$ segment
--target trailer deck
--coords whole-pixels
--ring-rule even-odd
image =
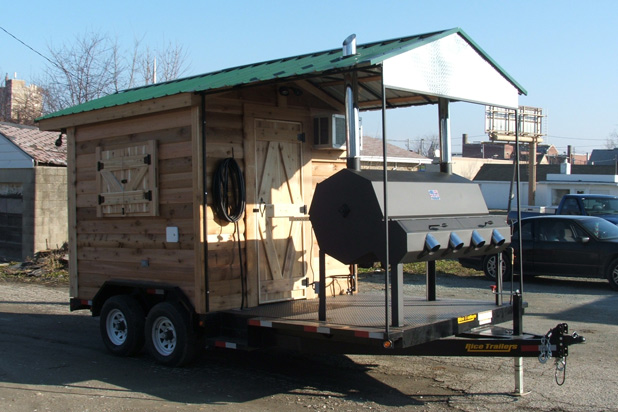
[[[453,299],[438,299],[430,302],[421,297],[405,297],[404,302],[404,324],[399,327],[389,327],[388,334],[385,325],[385,299],[383,294],[365,293],[356,295],[342,295],[326,298],[326,321],[319,321],[318,309],[319,300],[299,300],[275,303],[242,310],[230,310],[225,312],[227,316],[231,316],[246,324],[249,329],[249,346],[262,346],[252,338],[251,329],[260,334],[267,333],[271,335],[301,336],[305,339],[327,339],[330,345],[337,341],[348,344],[345,350],[351,352],[353,346],[372,347],[383,349],[385,342],[389,342],[392,349],[400,349],[463,333],[479,326],[502,323],[512,319],[513,310],[511,305],[497,306],[494,302]],[[233,348],[238,347],[238,342],[231,342],[221,337],[215,339],[215,346]]]

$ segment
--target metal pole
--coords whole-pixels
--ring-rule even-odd
[[[396,276],[392,280],[392,327],[398,327],[403,326],[404,313],[403,310],[404,305],[403,302],[403,263],[396,263]]]
[[[503,260],[502,253],[498,253],[496,259],[497,270],[496,281],[496,306],[503,306],[503,277],[502,262]]]
[[[536,174],[536,160],[537,142],[537,138],[538,137],[534,136],[532,142],[529,143],[529,166],[528,193],[528,205],[535,205],[536,203],[535,197],[536,193],[536,183],[537,179]]]
[[[207,181],[208,173],[206,128],[207,124],[206,119],[206,110],[205,106],[206,100],[205,94],[202,93],[200,97],[201,103],[201,132],[202,162],[203,174],[201,178],[203,186],[202,204],[201,207],[203,211],[202,222],[203,237],[200,241],[204,244],[203,250],[204,266],[205,305],[206,311],[210,311],[210,295],[209,280],[208,257],[208,251],[209,245],[207,240],[208,226],[208,220],[206,216],[206,211],[208,202]]]
[[[436,301],[436,261],[426,261],[426,297],[427,301]]]
[[[515,113],[516,113],[515,132],[517,152],[517,192],[517,206],[518,214],[517,212],[518,220],[517,224],[518,226],[518,233],[520,234],[518,242],[520,260],[519,258],[519,265],[520,281],[519,290],[523,297],[523,260],[521,257],[523,249],[523,238],[521,235],[521,210],[520,187],[521,177],[520,173],[519,154],[519,123],[517,119],[519,115],[519,112],[516,108]]]
[[[449,100],[444,98],[439,98],[438,104],[439,114],[439,123],[440,145],[440,171],[444,173],[452,174],[452,169],[451,138],[449,106]]]
[[[521,227],[521,210],[520,187],[521,178],[520,171],[519,129],[518,113],[518,109],[515,109],[515,128],[516,150],[516,184],[517,212],[517,222],[519,237],[519,263],[520,285],[519,292],[512,295],[513,297],[514,310],[513,319],[514,334],[519,335],[523,334],[523,319],[522,314],[523,288],[523,260],[522,255],[523,245]],[[524,395],[523,372],[523,357],[514,358],[515,386],[515,394],[520,395]]]
[[[319,283],[318,287],[319,307],[318,309],[319,321],[326,321],[326,277],[325,258],[325,254],[321,249],[319,252]]]
[[[389,302],[390,281],[389,254],[389,228],[388,205],[388,191],[387,184],[388,180],[387,163],[387,150],[386,143],[387,139],[386,130],[386,93],[384,81],[384,67],[382,67],[381,76],[382,104],[382,125],[383,147],[383,172],[384,220],[385,242],[385,248],[384,261],[383,263],[385,271],[385,331],[387,338],[390,333],[390,326],[391,316]]]
[[[523,384],[523,357],[518,357],[514,359],[514,366],[515,386],[515,390],[514,394],[520,396],[525,394]]]

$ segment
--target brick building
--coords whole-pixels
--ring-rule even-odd
[[[0,120],[20,124],[34,124],[34,119],[41,116],[42,112],[42,94],[40,88],[34,85],[27,85],[25,80],[11,79],[6,75],[4,86],[0,88]]]

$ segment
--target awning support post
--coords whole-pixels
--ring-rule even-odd
[[[319,273],[318,294],[319,302],[318,313],[319,321],[326,321],[326,275],[325,254],[321,249],[319,252]]]
[[[440,160],[440,172],[452,174],[452,164],[451,141],[450,115],[449,110],[449,100],[444,98],[439,98],[438,106],[439,112],[439,118]]]
[[[391,311],[389,305],[390,278],[389,274],[390,270],[389,257],[390,250],[389,239],[390,239],[389,232],[388,194],[387,147],[386,122],[386,89],[384,81],[384,69],[382,66],[381,80],[382,102],[382,126],[383,148],[383,196],[384,218],[385,254],[384,262],[383,263],[385,271],[385,333],[388,337],[390,334]],[[393,323],[395,323],[394,315],[393,317]]]

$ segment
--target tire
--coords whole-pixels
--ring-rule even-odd
[[[497,277],[497,260],[498,254],[494,255],[488,255],[483,258],[482,267],[484,273],[487,278],[495,282]],[[505,254],[503,254],[502,263],[502,271],[503,275],[502,277],[503,281],[506,280],[510,280],[512,276],[512,263],[507,259]]]
[[[145,318],[144,311],[140,305],[132,298],[126,295],[118,295],[110,298],[104,303],[100,315],[100,330],[103,342],[109,351],[116,356],[131,356],[136,354],[143,348],[144,342],[144,328]]]
[[[617,290],[618,290],[618,259],[616,259],[612,261],[608,267],[607,274],[607,278],[612,289]]]
[[[145,325],[146,347],[148,351],[155,359],[159,363],[164,365],[173,367],[182,366],[192,361],[196,354],[197,346],[196,331],[190,322],[188,313],[180,305],[167,302],[162,302],[153,307],[147,316]]]

